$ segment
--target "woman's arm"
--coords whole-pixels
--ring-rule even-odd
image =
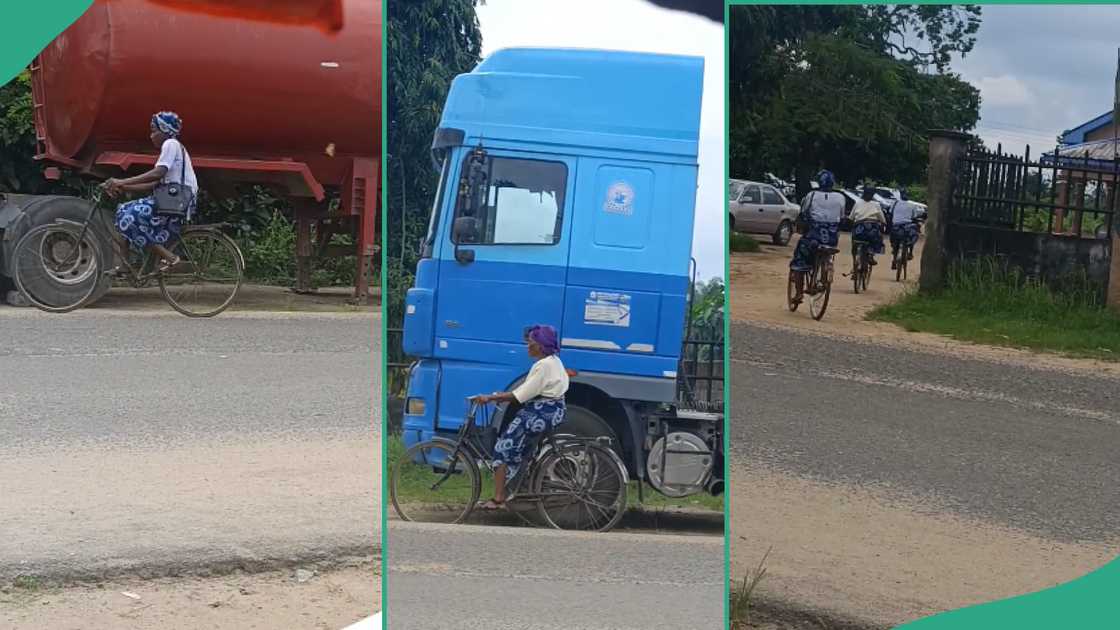
[[[479,395],[471,398],[473,400],[481,403],[498,402],[508,402],[515,401],[516,397],[510,392],[499,392],[488,395]]]

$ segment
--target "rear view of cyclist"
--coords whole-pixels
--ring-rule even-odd
[[[843,194],[834,191],[835,180],[833,174],[823,169],[817,176],[818,189],[807,194],[802,201],[799,223],[802,228],[802,236],[799,240],[790,264],[791,273],[796,281],[797,290],[794,301],[799,304],[803,296],[805,274],[812,270],[818,248],[822,246],[833,247],[837,246],[839,235],[839,226],[846,206]]]
[[[850,218],[853,225],[851,234],[852,238],[852,244],[853,268],[858,268],[857,251],[857,244],[861,242],[865,244],[872,265],[877,264],[873,256],[884,253],[883,234],[887,225],[887,219],[880,205],[875,199],[875,189],[865,186],[862,195],[862,201],[856,204],[851,213]]]
[[[892,253],[892,269],[896,268],[897,253],[900,247],[907,247],[908,261],[913,258],[912,248],[917,243],[920,231],[920,226],[925,217],[924,213],[920,207],[909,200],[905,190],[900,190],[900,199],[893,203],[890,210],[891,231],[890,238]]]

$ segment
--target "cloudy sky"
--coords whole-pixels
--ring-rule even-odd
[[[981,90],[982,100],[978,133],[992,148],[998,141],[1018,155],[1028,143],[1036,156],[1041,148],[1052,149],[1057,135],[1111,109],[1120,33],[1120,6],[1077,6],[985,5],[976,46],[968,56],[954,61],[954,70]]]
[[[660,9],[642,0],[489,0],[477,10],[483,37],[483,54],[511,46],[550,46],[574,48],[594,48],[694,55],[706,58],[702,111],[696,222],[693,249],[701,279],[722,276],[724,268],[724,103],[723,25],[692,15]]]

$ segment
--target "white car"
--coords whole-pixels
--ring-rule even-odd
[[[791,202],[776,188],[768,184],[744,180],[732,179],[729,183],[728,191],[729,199],[729,228],[734,231],[769,235],[774,244],[783,246],[788,244],[794,231],[795,221],[801,209],[798,205]]]

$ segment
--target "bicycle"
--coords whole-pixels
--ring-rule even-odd
[[[790,272],[787,288],[787,303],[790,311],[795,312],[801,303],[797,297],[799,278],[803,283],[802,295],[809,295],[809,304],[810,314],[813,319],[819,321],[824,317],[829,301],[834,271],[833,257],[840,251],[836,248],[822,245],[817,247],[812,270],[806,273]]]
[[[603,438],[584,438],[548,430],[536,437],[529,448],[533,455],[508,482],[506,508],[531,524],[543,524],[553,528],[592,531],[608,531],[620,521],[627,507],[627,474],[624,466]],[[414,444],[396,460],[390,479],[390,498],[395,511],[405,521],[461,523],[472,514],[481,496],[483,481],[480,468],[494,469],[491,443],[497,432],[486,421],[482,427],[475,423],[480,411],[485,421],[487,405],[469,400],[466,416],[454,440],[438,437]]]
[[[893,253],[893,265],[895,272],[897,282],[901,282],[906,280],[908,275],[907,265],[909,260],[913,258],[913,244],[907,243],[896,248]]]
[[[871,261],[871,254],[869,248],[869,243],[858,239],[855,244],[854,266],[852,276],[854,291],[857,295],[861,290],[866,291],[868,287],[873,268]]]
[[[87,304],[102,288],[107,291],[104,260],[112,260],[113,252],[106,253],[100,242],[114,242],[107,232],[112,227],[95,224],[103,196],[98,188],[92,195],[89,212],[83,221],[59,220],[33,228],[20,238],[13,251],[14,283],[31,304],[44,311],[55,313],[71,312]],[[189,317],[212,317],[224,311],[233,301],[240,287],[245,264],[242,252],[232,240],[220,231],[221,224],[183,226],[178,242],[169,249],[180,258],[180,263],[167,270],[160,270],[158,255],[151,253],[137,264],[125,257],[118,278],[137,290],[156,282],[165,301],[178,312]]]

